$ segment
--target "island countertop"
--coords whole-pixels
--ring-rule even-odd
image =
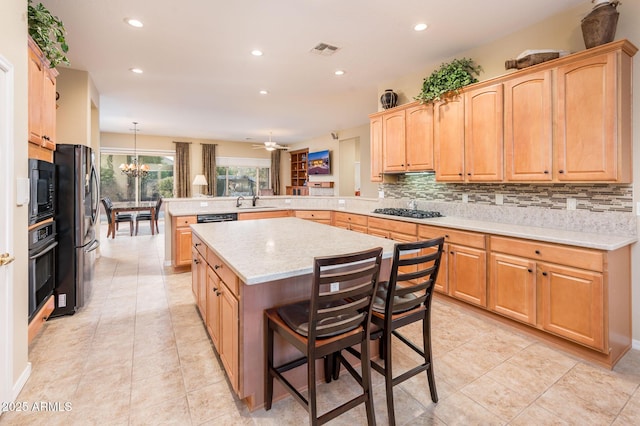
[[[232,269],[242,282],[249,285],[309,274],[313,273],[313,258],[320,256],[332,256],[365,250],[377,247],[383,247],[383,258],[392,258],[395,241],[391,240],[291,217],[255,220],[195,224],[190,226],[194,233]]]

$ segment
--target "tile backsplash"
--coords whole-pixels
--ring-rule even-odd
[[[534,207],[546,209],[567,210],[567,198],[576,199],[576,209],[595,213],[602,212],[610,212],[631,213],[633,209],[633,188],[631,184],[609,184],[605,183],[589,184],[464,184],[436,182],[434,173],[413,174],[399,175],[397,183],[382,183],[379,189],[383,191],[385,198],[398,199],[405,198],[429,201],[463,202],[463,194],[467,195],[469,204],[490,205],[496,205],[496,194],[502,195],[502,205],[514,207]]]

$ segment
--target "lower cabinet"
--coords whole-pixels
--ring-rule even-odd
[[[191,242],[192,233],[190,225],[198,223],[196,216],[174,216],[172,219],[172,227],[173,231],[172,242],[172,267],[178,267],[191,265],[192,261],[192,240]]]
[[[316,222],[331,225],[331,210],[297,210],[293,213],[295,217],[313,221]]]
[[[206,317],[206,275],[207,265],[205,259],[195,246],[192,248],[193,264],[191,268],[192,278],[192,290],[198,308],[203,319]]]
[[[342,212],[334,212],[333,214],[332,225],[338,227],[345,229],[363,233],[368,233],[368,217],[364,215]]]
[[[483,307],[487,306],[486,254],[485,243],[485,236],[481,234],[423,225],[418,226],[418,237],[425,240],[444,236],[445,241],[441,263],[436,283],[435,290],[472,304]]]
[[[492,253],[490,257],[490,271],[491,277],[489,286],[489,292],[491,296],[489,300],[489,309],[495,312],[511,318],[535,326],[537,319],[536,270],[536,264],[531,260],[496,253]]]
[[[289,217],[290,215],[289,210],[268,210],[270,211],[248,212],[238,213],[238,220],[246,220],[263,219],[272,218]]]

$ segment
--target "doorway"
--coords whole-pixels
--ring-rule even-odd
[[[340,154],[339,169],[339,187],[338,196],[354,196],[360,185],[360,164],[359,137],[339,140],[339,150]]]
[[[0,154],[0,188],[7,188],[6,196],[0,197],[0,253],[14,254],[13,237],[13,219],[14,191],[15,186],[13,177],[14,171],[13,161],[14,153],[12,141],[14,136],[13,121],[13,66],[0,55]],[[13,387],[13,309],[12,305],[13,297],[13,262],[0,267],[0,401],[13,401],[12,391]]]

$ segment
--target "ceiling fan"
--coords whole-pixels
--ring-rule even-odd
[[[262,145],[255,145],[255,144],[251,147],[254,149],[264,149],[268,151],[273,151],[277,149],[283,150],[287,150],[290,148],[286,146],[282,146],[271,140],[271,132],[269,135],[269,140],[264,142]]]

